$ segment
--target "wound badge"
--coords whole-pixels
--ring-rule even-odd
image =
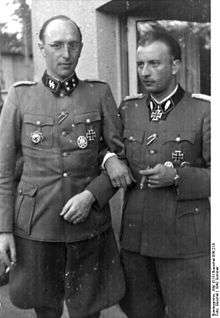
[[[96,133],[93,128],[92,128],[88,129],[88,130],[86,134],[86,137],[88,141],[94,141],[96,137]]]
[[[41,131],[35,131],[31,133],[31,141],[35,144],[37,144],[43,141],[44,137]]]
[[[84,136],[79,136],[77,139],[77,144],[79,148],[83,149],[87,147],[88,145],[88,141],[86,137]]]

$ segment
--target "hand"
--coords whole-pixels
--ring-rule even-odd
[[[61,213],[60,214],[66,221],[71,222],[75,224],[85,221],[85,220],[88,216],[92,205],[95,200],[95,199],[93,195],[90,191],[86,190],[84,190],[84,191],[74,196],[70,199],[67,202],[63,208]]]
[[[113,187],[121,187],[126,188],[128,184],[129,185],[134,181],[135,183],[135,180],[130,170],[126,164],[116,156],[111,156],[113,157],[108,158],[105,163],[105,167],[107,171],[109,177],[110,177]]]
[[[163,164],[157,164],[156,166],[152,168],[148,168],[144,170],[140,170],[139,172],[141,175],[145,175],[147,178],[148,187],[153,188],[167,187],[173,185],[174,183],[174,179],[177,173],[176,169],[171,167],[164,166]]]
[[[16,251],[15,246],[14,237],[12,233],[0,233],[0,258],[1,262],[5,264],[6,266],[10,268],[12,266],[16,263]]]

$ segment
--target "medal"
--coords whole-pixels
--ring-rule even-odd
[[[179,163],[182,161],[183,161],[184,157],[184,153],[180,150],[174,150],[176,151],[172,152],[172,158],[174,162]]]
[[[147,146],[148,146],[153,143],[156,139],[158,137],[156,133],[153,134],[148,137],[147,138]]]
[[[164,166],[171,168],[174,168],[174,166],[172,162],[170,161],[166,161],[164,164]]]
[[[156,108],[156,110],[151,112],[151,117],[152,121],[158,121],[162,118],[163,112],[159,107],[157,110]]]
[[[86,137],[88,141],[94,141],[96,137],[96,133],[93,128],[92,128],[88,129],[88,130],[86,134]]]
[[[87,136],[79,136],[77,139],[77,144],[80,149],[85,149],[88,145],[88,141],[86,137]]]
[[[35,144],[37,144],[43,141],[44,137],[41,131],[35,131],[31,133],[31,141]]]

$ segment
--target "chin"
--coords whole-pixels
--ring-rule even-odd
[[[59,74],[59,76],[62,80],[63,79],[67,78],[72,75],[74,71],[68,72],[70,71],[66,72],[63,72]]]

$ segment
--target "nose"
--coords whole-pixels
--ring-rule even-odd
[[[148,77],[150,74],[150,68],[148,64],[144,64],[144,65],[141,71],[141,75],[145,77]]]
[[[62,54],[64,58],[68,59],[70,56],[70,49],[68,45],[66,44],[63,45],[63,50]]]

